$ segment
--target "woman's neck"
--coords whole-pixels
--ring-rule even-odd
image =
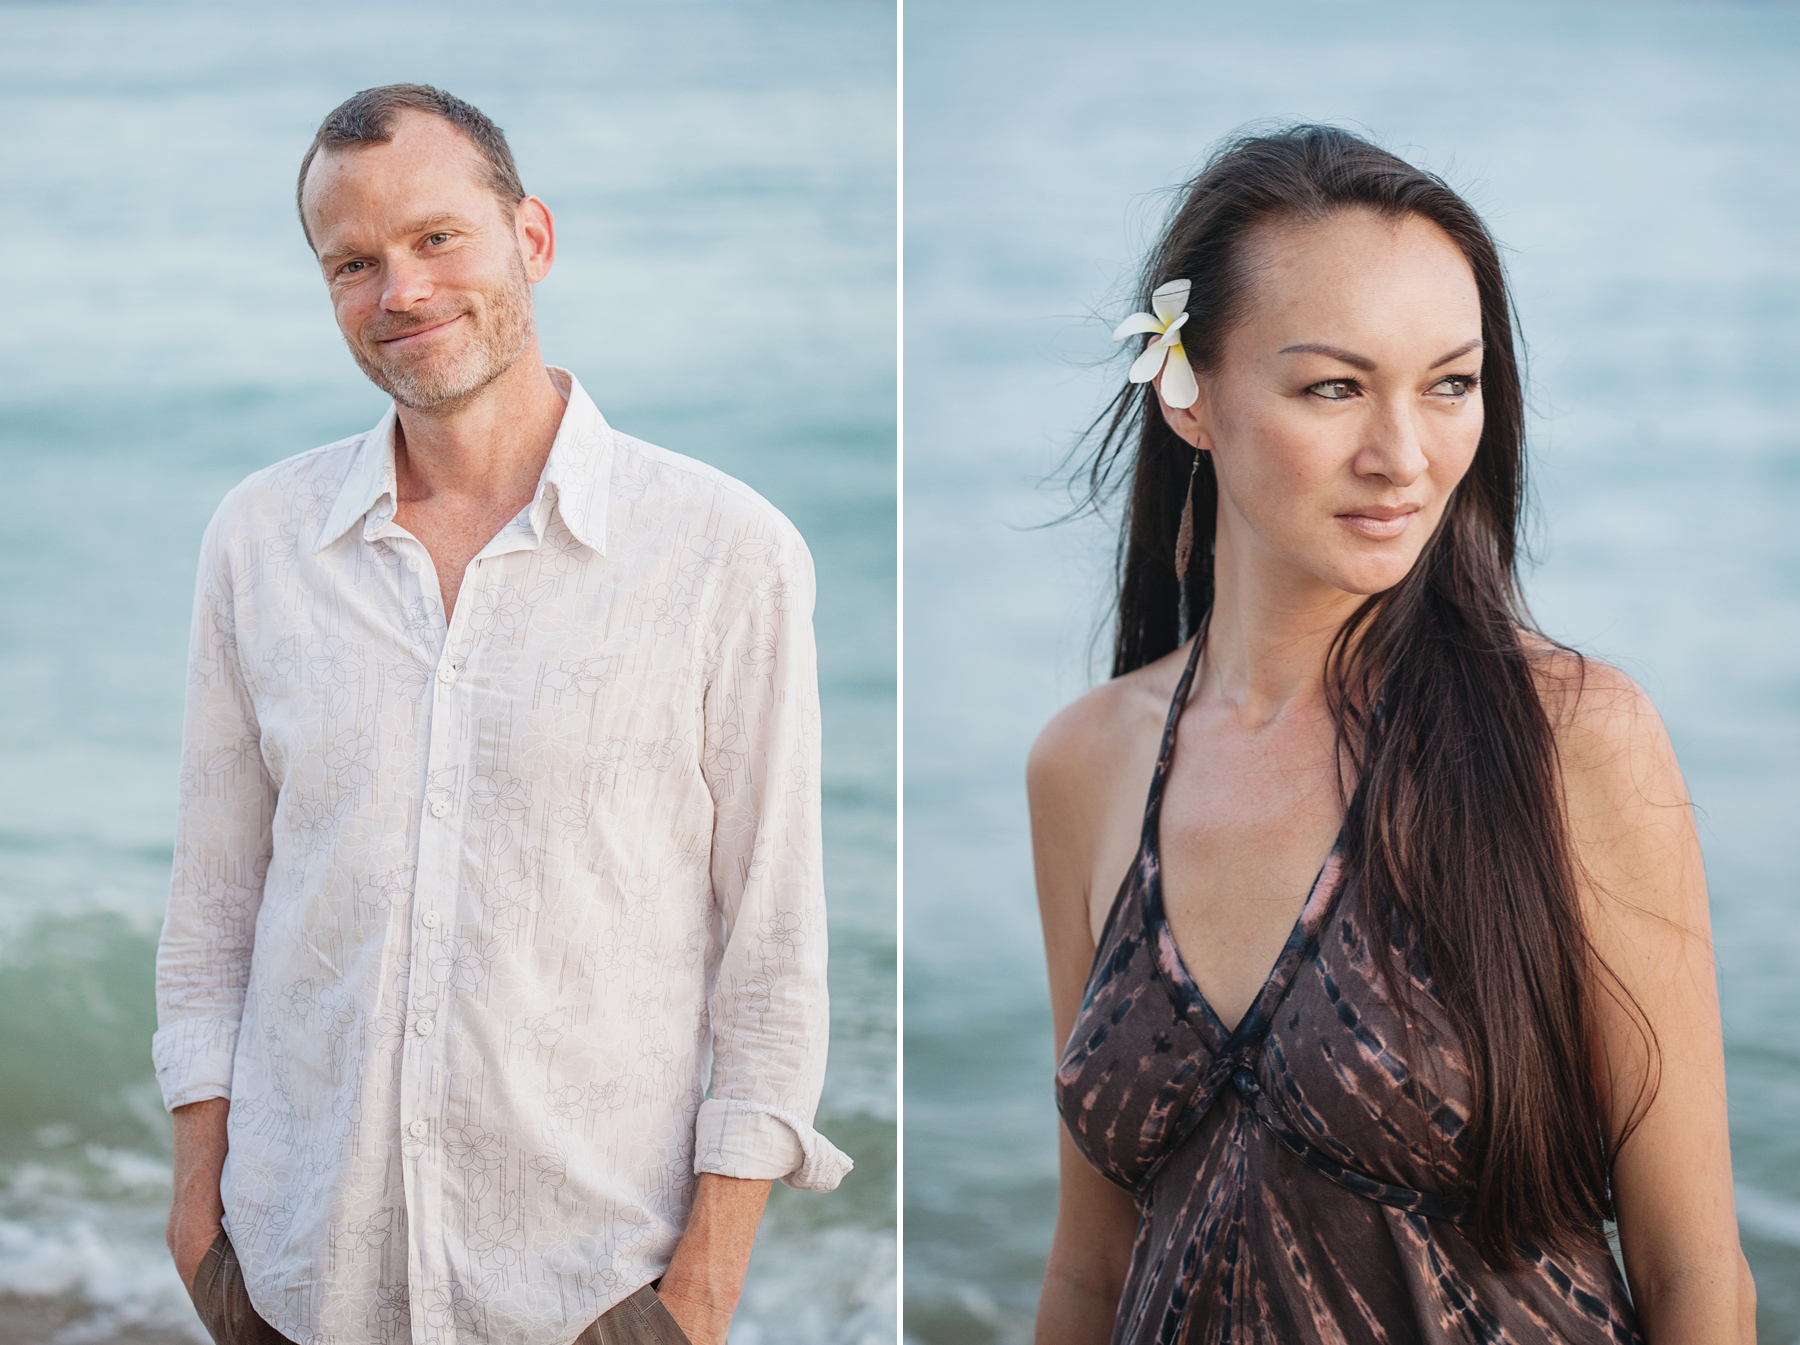
[[[1213,605],[1205,632],[1206,644],[1196,694],[1230,707],[1245,728],[1258,728],[1299,711],[1324,708],[1324,668],[1330,645],[1345,621],[1364,600],[1266,555],[1243,555],[1222,530],[1215,544]]]

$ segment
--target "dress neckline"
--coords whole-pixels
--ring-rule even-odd
[[[1158,952],[1155,960],[1183,1017],[1201,1034],[1215,1053],[1250,1054],[1261,1044],[1303,961],[1311,953],[1335,903],[1342,872],[1344,830],[1341,826],[1281,949],[1248,1008],[1235,1027],[1227,1027],[1201,989],[1182,956],[1170,927],[1163,895],[1159,828],[1162,796],[1174,754],[1178,725],[1196,674],[1205,633],[1204,625],[1196,636],[1171,703],[1146,804],[1138,864],[1141,912],[1146,932]]]

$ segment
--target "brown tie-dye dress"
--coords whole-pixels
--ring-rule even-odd
[[[1270,976],[1240,1025],[1227,1031],[1185,969],[1167,924],[1161,898],[1157,836],[1161,796],[1196,660],[1191,655],[1171,708],[1146,809],[1138,857],[1107,920],[1073,1032],[1057,1073],[1058,1106],[1077,1146],[1103,1175],[1133,1194],[1141,1216],[1113,1337],[1115,1345],[1295,1342],[1299,1345],[1643,1342],[1623,1281],[1603,1240],[1576,1255],[1534,1253],[1517,1272],[1491,1270],[1462,1230],[1470,1187],[1461,1165],[1470,1097],[1466,1061],[1404,926],[1373,929],[1354,891],[1340,892],[1340,853],[1328,859]],[[1394,939],[1395,965],[1409,969],[1425,1011],[1403,1017],[1371,960],[1371,940]]]

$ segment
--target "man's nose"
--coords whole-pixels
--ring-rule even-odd
[[[382,297],[382,308],[395,312],[405,312],[430,298],[433,290],[427,268],[415,258],[404,256],[388,261]]]

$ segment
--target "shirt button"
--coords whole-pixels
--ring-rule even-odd
[[[406,564],[407,569],[412,572],[417,573],[421,567],[418,559],[415,557],[407,559]]]
[[[414,1029],[420,1037],[429,1037],[434,1031],[434,1020],[430,1017],[423,1017],[415,1020]]]
[[[432,803],[430,810],[433,817],[438,818],[442,818],[449,812],[449,805],[445,802],[440,800]]]
[[[437,912],[433,911],[426,911],[421,918],[421,923],[425,929],[433,929],[437,928],[440,922],[440,918]]]
[[[440,682],[447,685],[456,680],[457,672],[453,665],[444,665],[438,669],[437,677]]]
[[[415,1138],[423,1140],[429,1133],[429,1124],[423,1120],[414,1120],[407,1128],[410,1135]]]

